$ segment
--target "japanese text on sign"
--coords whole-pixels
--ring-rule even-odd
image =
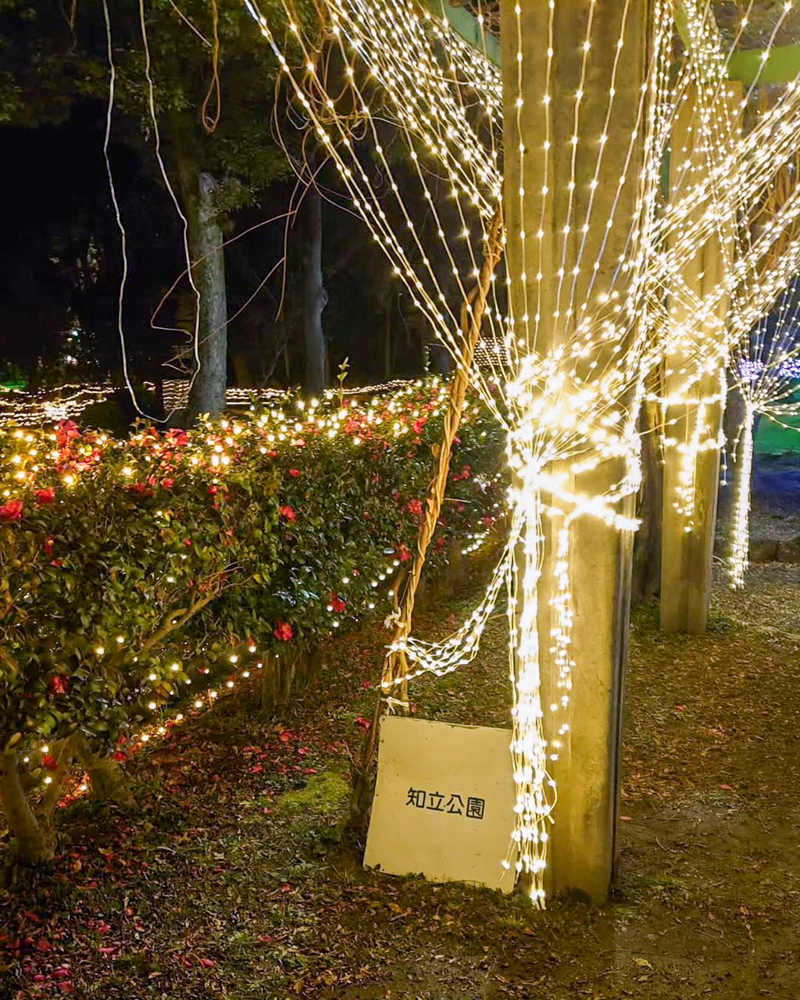
[[[460,794],[453,793],[448,796],[437,791],[433,792],[412,787],[408,789],[406,805],[421,809],[453,815],[459,815],[478,820],[483,820],[485,812],[485,800],[479,797],[467,796],[466,803]]]

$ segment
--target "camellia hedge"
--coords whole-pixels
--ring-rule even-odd
[[[391,587],[413,551],[440,436],[449,385],[429,378],[362,401],[332,395],[320,404],[287,398],[279,407],[213,420],[190,432],[141,427],[125,441],[66,422],[51,430],[0,428],[0,802],[20,852],[33,859],[48,858],[53,850],[52,816],[69,766],[77,756],[99,794],[125,802],[129,794],[119,766],[134,739],[144,739],[183,709],[203,706],[244,675],[261,670],[276,700],[320,640],[371,615],[391,612]],[[471,542],[489,529],[502,505],[500,428],[485,408],[470,399],[452,456],[450,484],[429,561],[445,560],[454,539]]]

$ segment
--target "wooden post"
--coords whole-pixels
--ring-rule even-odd
[[[608,0],[593,6],[588,74],[581,84],[589,5],[583,0],[558,0],[552,11],[547,3],[500,0],[504,115],[506,249],[512,309],[517,323],[535,302],[541,319],[528,351],[545,353],[565,344],[575,329],[565,310],[586,301],[590,280],[598,293],[609,287],[635,213],[642,141],[637,142],[626,172],[626,160],[644,83],[651,31],[650,3]],[[574,621],[572,633],[573,683],[570,733],[552,773],[559,791],[550,837],[546,889],[601,902],[608,898],[612,878],[618,793],[618,762],[631,561],[631,538],[596,518],[582,517],[570,527],[569,554]],[[552,644],[555,543],[562,519],[547,516],[542,523],[545,550],[538,593],[538,627],[545,738],[555,736],[548,706],[558,699]],[[571,480],[579,494],[604,494],[621,478],[622,464],[615,459]],[[591,379],[592,361],[602,373],[605,356],[600,348],[587,361],[582,376]],[[605,122],[616,59],[614,111]],[[603,134],[606,138],[598,181],[593,183]],[[577,90],[583,90],[578,117],[575,107]],[[625,172],[629,180],[620,189],[619,178]],[[571,142],[577,117],[577,145]],[[562,231],[569,218],[571,225],[568,237]],[[613,213],[614,227],[604,226]],[[625,46],[616,48],[622,33]]]
[[[720,455],[726,388],[726,355],[723,349],[712,358],[712,339],[725,336],[722,324],[728,304],[722,301],[717,312],[704,323],[696,320],[675,350],[665,357],[663,386],[666,400],[681,394],[683,400],[664,406],[665,433],[660,615],[662,631],[698,633],[705,631],[712,576],[712,565],[720,469]],[[692,93],[682,102],[673,127],[670,158],[670,193],[684,185],[700,182],[709,165],[710,152],[703,151],[698,109]],[[683,269],[681,278],[687,289],[700,302],[724,279],[725,269],[730,266],[730,245],[724,246],[716,234],[705,243]],[[691,325],[694,306],[683,293],[670,302],[670,316],[675,323]],[[735,121],[742,87],[731,82],[727,87],[730,121]],[[702,361],[713,362],[713,366],[686,391],[687,374]],[[733,219],[724,221],[724,226],[733,226]]]

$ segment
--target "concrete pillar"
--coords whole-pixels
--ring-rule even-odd
[[[728,306],[725,302],[704,322],[696,318],[696,309],[683,295],[673,297],[669,304],[672,320],[689,328],[678,347],[665,358],[663,384],[664,398],[683,396],[682,400],[664,407],[665,432],[660,614],[661,628],[665,631],[703,632],[706,626],[712,575],[712,564],[720,471],[720,452],[726,391],[724,333],[719,321],[723,320]],[[671,194],[701,181],[715,152],[704,148],[698,105],[691,91],[676,116],[671,143],[669,178]],[[722,281],[731,259],[731,247],[724,231],[708,240],[685,266],[680,277],[688,290],[699,302]],[[728,101],[731,121],[735,122],[742,86],[731,83],[724,98]],[[686,391],[687,377],[702,362],[710,362],[708,371]],[[725,220],[725,227],[731,229],[735,220]],[[712,358],[714,342],[720,351]]]
[[[638,112],[651,35],[650,3],[608,0],[592,6],[592,27],[585,76],[581,81],[590,4],[583,0],[558,0],[551,12],[548,2],[501,0],[501,37],[504,96],[504,203],[511,304],[519,338],[523,333],[522,315],[540,309],[538,329],[529,324],[528,351],[547,352],[569,342],[592,279],[596,293],[609,287],[625,244],[636,204],[642,142],[636,142],[625,185],[619,188]],[[559,789],[551,832],[546,889],[602,902],[608,897],[612,878],[618,798],[618,762],[631,561],[631,538],[595,518],[583,517],[572,524],[569,541],[573,608],[572,655],[575,662],[570,717],[571,733],[551,771]],[[539,590],[539,627],[545,736],[553,736],[553,718],[547,708],[558,696],[551,647],[554,548],[561,518],[544,518],[545,553]],[[591,472],[576,475],[572,481],[578,494],[603,494],[622,477],[622,463],[609,461]],[[580,378],[590,380],[602,371],[607,356],[599,348],[581,362]],[[614,65],[618,57],[612,113],[606,122]],[[573,143],[577,91],[581,90],[576,144]],[[601,169],[594,183],[602,135],[606,136]],[[605,228],[616,198],[613,227]],[[563,231],[568,214],[572,225],[566,240]],[[567,275],[559,290],[559,270]],[[615,285],[624,294],[624,281]]]

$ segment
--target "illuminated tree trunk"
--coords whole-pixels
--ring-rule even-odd
[[[723,429],[725,441],[725,471],[724,482],[721,482],[718,497],[717,519],[719,523],[729,525],[732,517],[734,495],[738,464],[741,454],[741,449],[737,449],[736,444],[742,430],[746,404],[742,393],[733,380],[729,371],[725,411],[723,421]]]
[[[733,510],[733,516],[730,535],[730,550],[728,566],[730,586],[737,589],[744,585],[744,576],[749,560],[749,524],[754,435],[755,411],[749,400],[745,404],[745,412],[737,448]]]
[[[517,324],[534,302],[541,317],[537,328],[531,323],[527,350],[545,354],[564,343],[571,329],[564,315],[574,278],[574,303],[584,302],[592,275],[598,292],[609,285],[635,212],[642,142],[635,143],[632,163],[625,169],[631,133],[638,128],[637,116],[651,35],[649,3],[608,0],[592,6],[593,19],[587,77],[580,83],[589,4],[584,0],[559,0],[554,4],[500,0],[504,115],[506,249],[512,308]],[[574,620],[572,632],[573,686],[570,712],[573,723],[556,763],[547,762],[559,791],[550,836],[545,888],[603,902],[608,896],[612,878],[617,810],[620,727],[630,585],[631,538],[595,518],[580,517],[568,529],[568,560]],[[558,673],[552,647],[557,539],[565,521],[558,515],[541,519],[544,549],[541,579],[533,595],[519,578],[515,589],[520,600],[536,601],[545,739],[557,736],[549,706],[558,700]],[[621,477],[622,462],[608,460],[592,471],[581,473],[572,480],[576,493],[604,495]],[[606,123],[614,61],[626,13],[624,45],[619,54],[613,112]],[[607,134],[598,184],[593,186],[600,136]],[[577,91],[582,90],[576,145],[573,140]],[[604,355],[599,348],[585,363],[603,369]],[[546,50],[551,37],[554,54],[548,73]],[[616,226],[606,231],[605,222],[613,214]],[[592,197],[588,231],[582,232]],[[570,234],[563,234],[571,206]],[[628,182],[619,189],[619,177],[627,172]],[[558,274],[567,275],[564,295]]]
[[[722,303],[714,316],[698,320],[696,305],[682,296],[675,296],[669,305],[672,322],[686,327],[675,350],[666,355],[664,369],[664,395],[668,402],[664,411],[665,439],[660,605],[662,631],[683,631],[697,634],[705,630],[712,577],[712,564],[719,484],[722,425],[726,392],[726,362],[724,323],[727,303]],[[689,183],[698,184],[714,151],[703,152],[699,110],[691,93],[689,99],[681,103],[673,129],[670,163],[670,190],[680,185],[689,160],[692,169]],[[688,291],[700,301],[723,280],[726,268],[730,266],[730,246],[723,246],[720,235],[716,235],[702,246],[680,275]],[[687,388],[687,373],[696,368],[700,359],[710,367]],[[735,120],[734,84],[729,85],[730,115]],[[721,220],[722,227],[730,227],[734,220]]]

